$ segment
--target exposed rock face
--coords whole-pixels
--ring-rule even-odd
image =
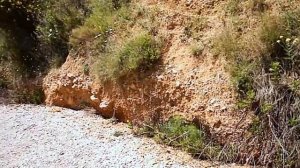
[[[122,86],[113,84],[101,85],[92,80],[92,78],[84,74],[82,71],[85,64],[85,58],[74,58],[69,56],[66,62],[59,70],[55,70],[49,73],[49,74],[44,80],[43,86],[45,91],[46,99],[46,104],[54,105],[76,109],[81,109],[87,106],[90,106],[94,108],[105,117],[112,117],[113,115],[121,121],[143,120],[148,115],[143,115],[143,111],[148,111],[149,105],[155,101],[149,101],[149,97],[145,98],[142,94],[149,95],[145,92],[149,92],[149,87],[135,86],[142,84],[133,80],[132,82],[123,84]]]
[[[83,66],[86,62],[86,58],[82,57],[76,57],[69,56],[65,64],[60,69],[52,71],[44,80],[43,86],[45,91],[46,99],[46,104],[60,106],[75,109],[81,109],[88,106],[96,109],[99,113],[105,117],[115,117],[120,121],[130,121],[138,124],[149,121],[154,122],[166,119],[172,115],[181,115],[190,120],[194,120],[197,124],[205,125],[210,133],[216,137],[222,142],[226,140],[239,137],[244,133],[244,129],[249,125],[250,117],[239,112],[229,111],[231,106],[227,104],[221,98],[212,98],[208,99],[207,104],[202,104],[200,98],[205,99],[200,95],[208,93],[204,90],[199,90],[206,87],[202,85],[196,85],[196,81],[188,80],[184,81],[179,78],[177,80],[173,79],[174,75],[174,71],[158,72],[163,74],[152,74],[142,80],[132,79],[125,80],[122,84],[110,84],[102,85],[98,83],[90,76],[84,75],[83,70]]]
[[[48,76],[44,79],[43,86],[45,91],[46,97],[46,103],[50,105],[56,105],[76,109],[80,109],[87,103],[91,103],[90,97],[91,95],[91,86],[92,82],[90,78],[86,76],[82,75],[75,71],[72,74],[72,67],[66,63],[61,69],[50,72]],[[81,66],[80,63],[83,60],[78,60],[74,67],[77,68]],[[69,62],[70,58],[66,61]]]

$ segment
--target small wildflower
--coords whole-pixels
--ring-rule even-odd
[[[286,40],[287,43],[291,41],[290,37],[289,39],[288,37]]]
[[[280,36],[280,39],[283,39],[283,36]]]
[[[297,44],[299,41],[299,39],[297,37],[295,40],[294,38],[293,44]]]
[[[282,41],[278,40],[275,42],[279,43]]]

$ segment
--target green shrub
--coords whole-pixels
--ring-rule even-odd
[[[233,146],[229,145],[227,146],[223,146],[219,144],[214,142],[214,140],[210,137],[208,132],[204,131],[204,129],[198,127],[193,123],[186,120],[180,116],[173,116],[167,121],[160,123],[155,124],[151,123],[150,125],[144,124],[144,127],[140,128],[138,133],[152,137],[157,141],[186,151],[195,156],[202,159],[209,159],[216,160],[223,159],[227,161],[233,161],[237,156],[238,151],[232,151]]]
[[[2,28],[9,35],[9,39],[7,43],[9,47],[5,49],[6,55],[12,66],[17,68],[11,68],[11,70],[20,73],[21,72],[24,79],[28,77],[32,78],[36,75],[44,72],[51,66],[48,66],[54,62],[57,64],[61,64],[65,59],[68,54],[68,40],[71,30],[79,25],[81,25],[87,13],[87,9],[85,6],[85,0],[50,0],[46,1],[42,0],[20,0],[16,1],[6,0],[2,0],[0,3],[0,14],[1,16],[0,20],[4,22]]]
[[[118,53],[119,61],[119,69],[122,75],[123,74],[127,74],[134,71],[139,70],[143,70],[141,71],[147,70],[152,67],[155,62],[159,59],[160,55],[159,44],[149,35],[144,34],[138,36],[132,40],[128,41],[124,46],[122,50]]]
[[[68,48],[69,37],[73,29],[83,24],[83,22],[88,12],[88,10],[84,0],[60,0],[58,1],[52,0],[50,1],[46,1],[42,3],[44,11],[41,13],[41,18],[38,23],[37,28],[38,37],[41,43],[42,51],[46,51],[46,55],[50,61],[52,59],[61,60],[60,64],[63,63],[64,59],[68,55],[69,47]]]
[[[23,75],[24,76],[29,71],[28,68],[23,61],[23,60],[20,54],[20,50],[17,46],[19,45],[12,39],[14,38],[9,31],[6,31],[0,28],[0,78],[2,78],[2,84],[6,84],[7,85],[12,82],[13,82],[15,78],[19,78]]]
[[[128,75],[132,73],[141,72],[148,70],[152,68],[154,64],[160,57],[160,46],[157,41],[153,39],[154,38],[147,34],[142,34],[126,42],[123,47],[119,50],[113,51],[102,57],[97,65],[99,71],[98,72],[99,76],[103,79],[117,79],[123,76]]]
[[[199,153],[201,149],[203,149],[205,145],[205,133],[201,130],[197,128],[194,124],[187,122],[182,118],[178,116],[174,116],[176,117],[173,117],[167,122],[160,126],[159,130],[160,134],[158,134],[159,138],[162,142],[172,146],[178,147],[187,151],[194,154]]]
[[[97,34],[101,39],[101,34],[103,37],[104,33],[109,29],[113,22],[112,16],[113,18],[113,10],[112,5],[102,0],[101,1],[97,1],[93,0],[95,1],[91,1],[90,7],[92,12],[90,16],[85,21],[84,25],[74,30],[73,30],[72,34],[70,38],[70,43],[72,46],[76,46],[81,43],[91,39],[96,38]]]

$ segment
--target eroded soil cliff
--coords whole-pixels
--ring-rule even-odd
[[[155,8],[158,26],[156,30],[158,35],[165,37],[165,41],[161,63],[154,68],[153,72],[148,72],[141,77],[137,76],[122,80],[122,83],[108,83],[104,84],[95,77],[84,72],[84,67],[92,64],[88,51],[84,51],[77,53],[71,53],[62,67],[51,71],[45,79],[43,84],[46,96],[46,103],[50,105],[54,105],[76,109],[81,109],[86,106],[90,106],[94,108],[101,114],[106,117],[110,117],[114,116],[121,121],[127,122],[128,121],[139,124],[146,122],[157,122],[168,119],[172,115],[180,115],[187,119],[206,127],[212,136],[222,143],[229,141],[237,141],[244,135],[246,130],[251,122],[252,112],[237,111],[235,107],[236,101],[236,97],[234,89],[230,80],[230,75],[225,71],[226,62],[223,58],[214,56],[213,51],[210,49],[212,45],[212,39],[223,27],[224,1],[159,1],[145,0],[138,3],[147,10],[151,10]],[[200,17],[204,20],[196,35],[200,40],[196,40],[187,33],[187,28],[191,21]],[[195,43],[203,45],[203,50],[198,58],[191,53],[191,46]]]

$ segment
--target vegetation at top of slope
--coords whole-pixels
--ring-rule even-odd
[[[118,50],[114,50],[109,52],[99,59],[97,65],[97,72],[100,78],[107,80],[116,80],[122,77],[127,76],[133,73],[142,72],[149,70],[160,57],[160,46],[158,42],[152,37],[148,34],[141,34],[127,41],[122,48]]]
[[[215,47],[220,54],[226,56],[237,91],[239,94],[239,108],[247,108],[255,111],[256,116],[249,130],[251,134],[241,143],[243,147],[241,151],[246,150],[259,151],[243,158],[251,163],[260,164],[271,166],[297,167],[300,165],[299,161],[300,151],[299,145],[300,109],[299,79],[300,71],[299,67],[300,55],[300,46],[299,42],[300,32],[300,9],[293,11],[289,11],[281,15],[266,15],[261,18],[261,27],[247,33],[241,34],[236,31],[234,27],[227,28],[215,41]]]
[[[134,23],[135,7],[128,0],[118,1],[104,1],[91,1],[90,7],[91,9],[91,15],[86,20],[84,24],[78,28],[73,30],[70,40],[70,44],[76,48],[83,46],[90,49],[93,61],[96,63],[92,67],[97,76],[103,81],[115,81],[125,76],[132,74],[138,74],[150,69],[159,58],[160,56],[160,45],[158,41],[146,31],[142,30],[138,33],[128,29],[128,26]],[[112,38],[119,38],[113,42]],[[132,36],[128,36],[131,32]]]
[[[78,28],[73,30],[72,34],[70,37],[70,44],[75,47],[76,47],[90,41],[95,45],[94,48],[99,48],[103,52],[106,47],[105,42],[112,31],[120,24],[121,24],[121,20],[125,19],[125,20],[129,18],[129,14],[130,10],[128,6],[130,2],[129,0],[116,0],[118,1],[111,0],[107,1],[103,0],[91,0],[89,6],[91,11],[91,15],[86,19],[83,25]]]

